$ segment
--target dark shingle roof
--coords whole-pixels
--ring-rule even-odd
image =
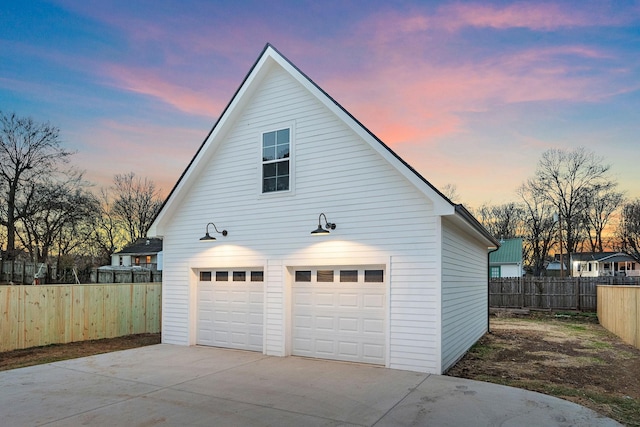
[[[142,238],[124,248],[115,254],[133,254],[142,255],[155,254],[162,251],[162,239],[156,238]]]
[[[582,253],[572,253],[571,256],[572,260],[577,261],[588,261],[611,262],[634,261],[634,258],[629,255],[622,252],[584,252]]]

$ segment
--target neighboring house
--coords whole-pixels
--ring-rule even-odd
[[[490,268],[490,278],[513,277],[521,277],[523,274],[523,240],[520,238],[514,238],[512,239],[500,240],[500,247],[497,251],[491,252],[489,256]]]
[[[596,253],[591,252],[587,253],[571,253],[570,262],[573,277],[590,277],[613,276],[640,276],[640,265],[634,258],[627,254],[622,252],[608,252]]]
[[[120,251],[113,253],[111,257],[111,267],[138,267],[153,270],[162,270],[162,248],[163,244],[162,239],[156,238],[142,238],[127,246]]]
[[[463,206],[452,203],[282,55],[268,44],[171,192],[147,234],[164,240],[162,342],[183,345],[202,345],[251,350],[274,356],[294,355],[378,364],[387,367],[440,374],[453,364],[488,330],[488,250],[499,244]]]

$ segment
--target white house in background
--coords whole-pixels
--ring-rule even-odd
[[[268,44],[174,187],[147,234],[164,240],[162,342],[171,344],[215,346],[251,350],[274,356],[296,355],[376,364],[394,368],[440,374],[457,361],[488,329],[488,249],[499,245],[463,206],[453,204],[281,54]]]
[[[614,276],[640,276],[640,265],[634,258],[627,254],[622,252],[607,252],[597,253],[590,252],[586,253],[572,253],[570,257],[570,263],[572,270],[572,276],[577,277],[591,277]]]
[[[151,270],[162,270],[162,249],[163,243],[161,239],[157,238],[143,238],[125,247],[121,250],[111,255],[111,267],[121,268],[128,267],[134,267],[147,268]]]

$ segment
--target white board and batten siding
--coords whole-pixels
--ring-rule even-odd
[[[488,284],[487,267],[488,259],[486,243],[481,242],[471,238],[450,221],[444,218],[442,230],[443,240],[442,263],[442,363],[441,370],[444,371],[456,362],[488,329]]]

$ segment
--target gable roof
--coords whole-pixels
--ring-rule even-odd
[[[584,252],[582,253],[572,253],[570,258],[574,261],[587,261],[610,262],[637,261],[633,257],[623,252]]]
[[[127,246],[120,251],[114,253],[116,254],[147,255],[151,254],[155,254],[162,251],[163,243],[162,239],[156,238],[142,238]]]
[[[513,238],[513,239],[500,240],[500,248],[496,251],[489,254],[491,264],[521,264],[523,257],[522,252],[523,242],[522,238]]]
[[[203,142],[167,197],[148,231],[148,236],[161,236],[163,232],[163,225],[184,196],[181,192],[197,179],[198,172],[212,157],[218,146],[222,143],[225,133],[233,126],[235,119],[249,100],[271,68],[275,66],[280,67],[311,93],[319,101],[337,116],[355,133],[391,164],[410,182],[433,203],[435,215],[450,215],[476,235],[479,239],[487,241],[489,247],[499,247],[498,241],[461,205],[453,203],[377,137],[306,75],[271,45],[267,43],[262,52]]]

